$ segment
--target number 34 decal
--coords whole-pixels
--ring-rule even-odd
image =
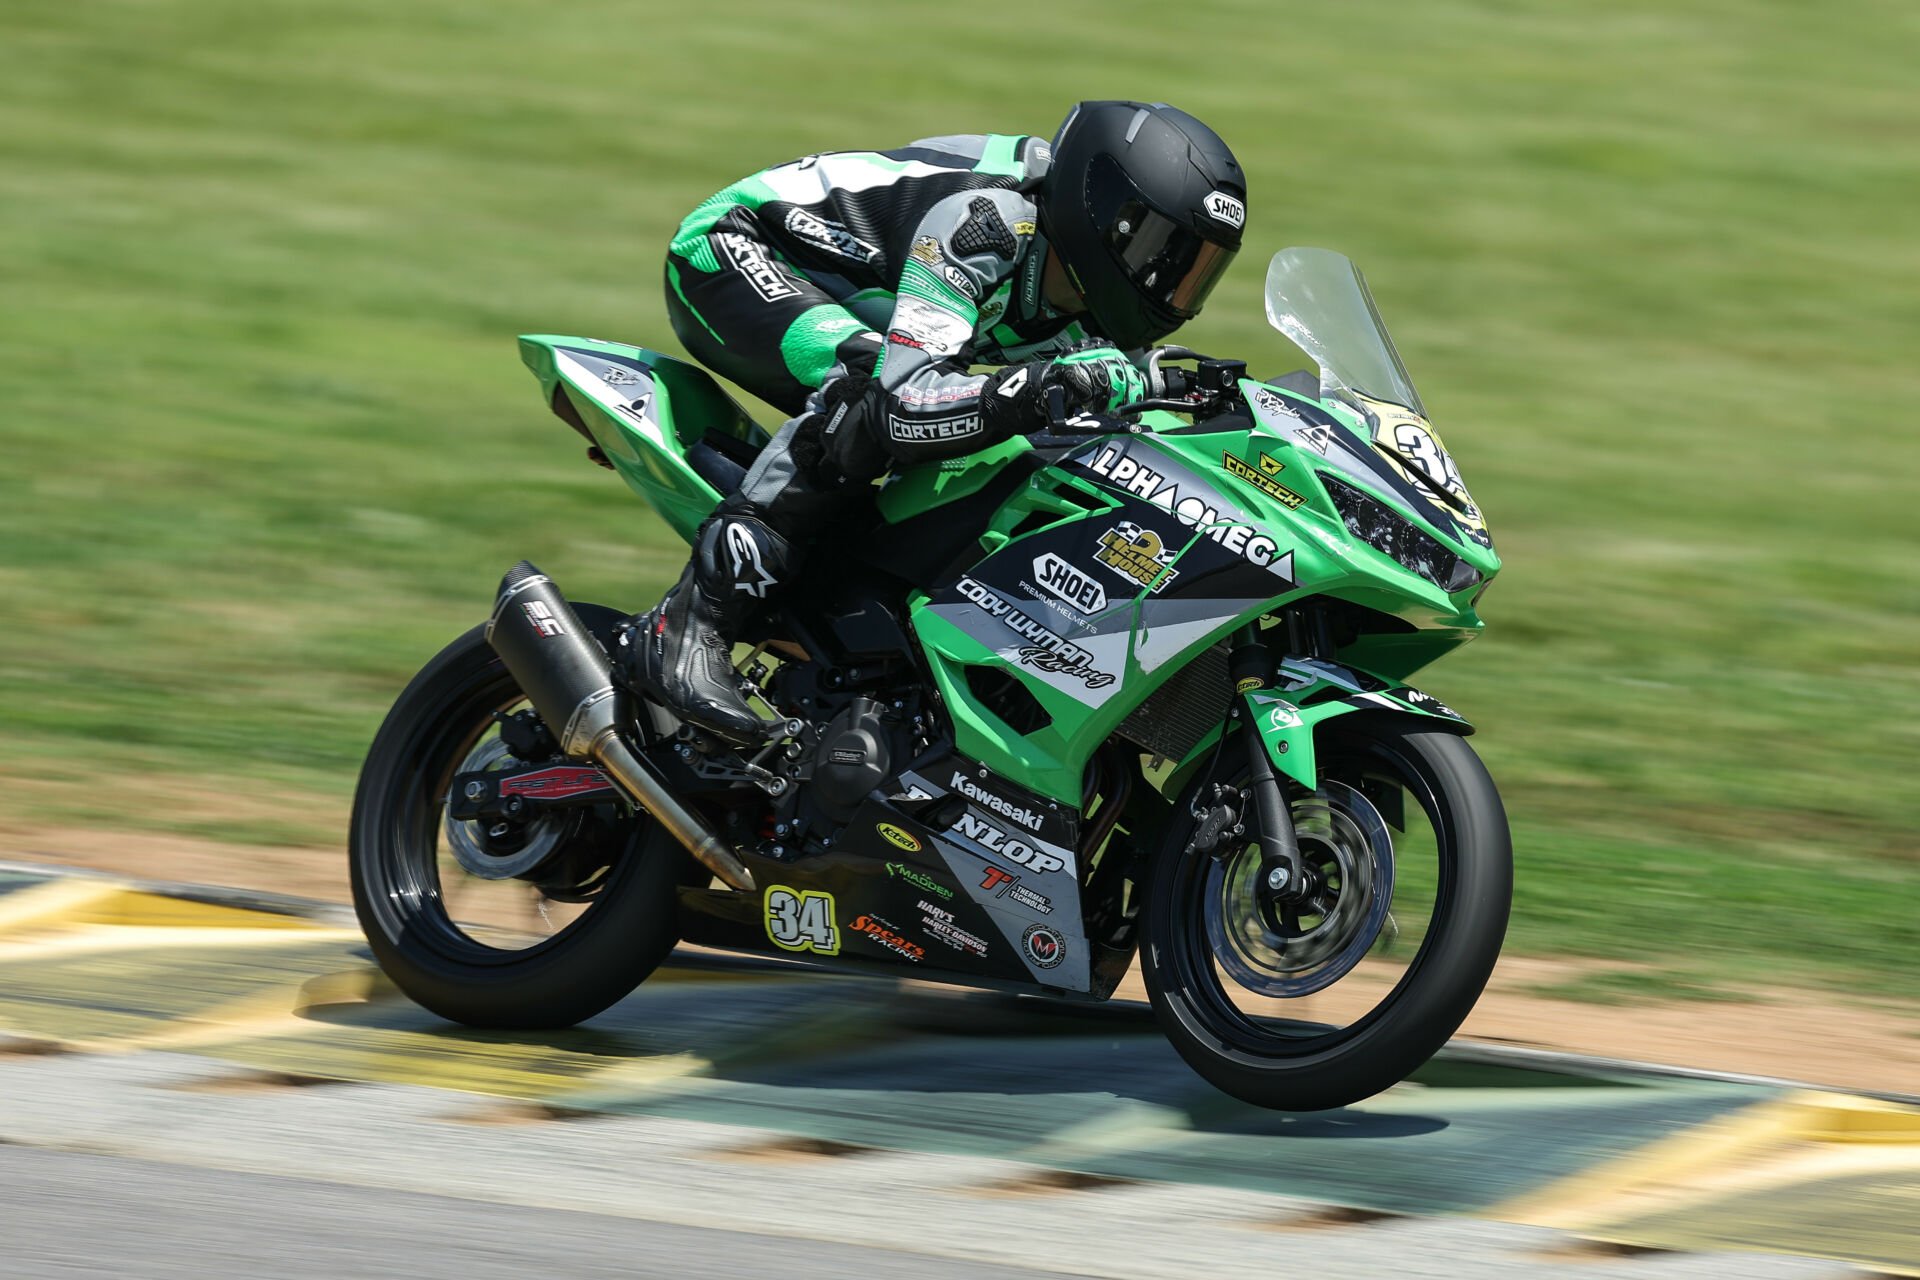
[[[834,920],[834,902],[831,894],[811,891],[797,892],[785,886],[772,885],[765,891],[766,925],[769,937],[778,946],[789,951],[811,951],[819,954],[832,955],[839,953],[840,939]]]

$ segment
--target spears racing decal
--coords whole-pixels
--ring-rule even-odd
[[[882,947],[910,961],[918,962],[926,956],[925,948],[906,939],[891,922],[870,913],[858,915],[848,926],[850,930],[862,935]]]

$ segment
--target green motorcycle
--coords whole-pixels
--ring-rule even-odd
[[[735,652],[742,686],[784,732],[753,749],[722,743],[615,685],[605,653],[621,611],[574,603],[524,561],[503,580],[492,617],[437,655],[401,695],[371,747],[356,798],[350,842],[356,909],[379,964],[407,995],[443,1017],[478,1027],[555,1028],[587,1019],[628,994],[679,941],[885,975],[1090,1002],[1112,997],[1137,959],[1158,1023],[1189,1065],[1229,1095],[1292,1111],[1336,1107],[1387,1089],[1429,1058],[1465,1019],[1495,964],[1509,912],[1512,856],[1502,804],[1455,711],[1403,681],[1480,630],[1475,607],[1500,565],[1479,510],[1432,426],[1353,263],[1323,249],[1276,254],[1267,277],[1268,318],[1320,367],[1261,383],[1240,364],[1169,347],[1150,353],[1155,397],[1107,415],[1080,415],[978,454],[893,474],[861,521],[825,536],[801,581]],[[684,538],[738,481],[768,437],[703,371],[645,348],[540,335],[520,341],[549,405]]]

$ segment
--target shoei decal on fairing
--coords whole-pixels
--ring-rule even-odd
[[[1088,706],[1100,706],[1117,694],[1130,674],[1155,671],[1231,620],[1294,586],[1293,554],[1218,489],[1163,452],[1131,441],[1099,443],[1062,462],[1064,468],[1122,490],[1124,504],[1107,516],[1076,521],[1016,541],[987,557],[931,597],[929,609],[1031,676]]]

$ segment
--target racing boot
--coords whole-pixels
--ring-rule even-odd
[[[743,625],[772,592],[791,576],[795,558],[791,542],[769,526],[761,512],[736,498],[728,501],[697,530],[692,558],[678,582],[655,609],[637,616],[621,629],[616,641],[615,667],[631,688],[671,710],[687,722],[737,744],[766,742],[781,726],[756,714],[742,693],[732,657],[732,646]]]

